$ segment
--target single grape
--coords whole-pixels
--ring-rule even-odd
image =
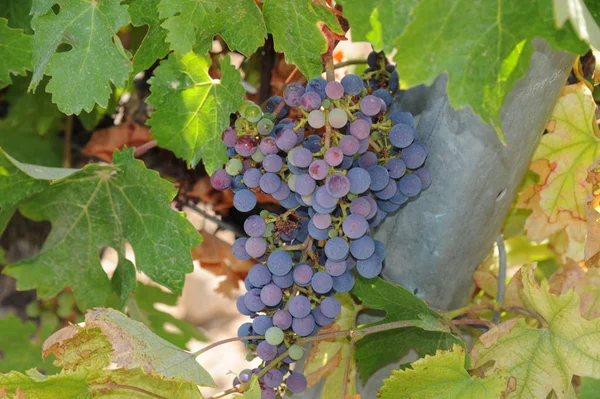
[[[414,118],[412,114],[408,111],[400,109],[397,109],[390,112],[387,119],[390,119],[394,125],[399,124],[405,124],[414,127]]]
[[[393,99],[392,95],[390,94],[388,90],[382,89],[376,89],[372,94],[372,95],[377,97],[384,101],[386,107],[390,107],[392,105]]]
[[[357,260],[357,270],[359,274],[363,277],[368,278],[373,278],[377,276],[381,273],[382,267],[382,261],[377,255],[373,255],[365,260]]]
[[[311,266],[305,263],[300,263],[294,268],[293,273],[293,278],[296,284],[303,287],[307,286],[310,284],[313,274],[313,270]]]
[[[413,173],[419,177],[421,181],[423,190],[427,189],[431,184],[432,182],[432,175],[428,168],[424,167],[415,170]]]
[[[392,198],[396,193],[398,189],[397,188],[397,184],[395,180],[393,179],[389,179],[388,184],[382,190],[375,192],[375,196],[380,199],[383,200],[388,200]]]
[[[352,241],[350,244],[350,252],[354,258],[359,260],[363,260],[368,258],[374,254],[375,248],[375,244],[373,239],[369,235],[365,235],[360,238]]]
[[[389,174],[387,170],[383,166],[379,165],[374,165],[367,168],[367,172],[368,172],[371,178],[370,189],[374,191],[378,191],[383,189],[388,184],[389,180]]]
[[[244,223],[244,231],[251,237],[260,237],[265,232],[266,228],[266,224],[264,220],[261,216],[257,215],[253,215],[248,217]]]
[[[354,194],[361,194],[368,190],[371,183],[371,176],[368,171],[362,168],[358,167],[349,170],[347,174],[347,178],[350,184],[349,191]]]
[[[372,152],[367,152],[363,154],[358,158],[358,166],[364,169],[368,169],[369,167],[377,164],[378,163],[378,159],[376,154]]]
[[[262,380],[266,387],[271,388],[276,388],[283,383],[283,374],[280,370],[276,369],[271,369],[264,374]],[[276,395],[272,397],[275,399]],[[261,399],[262,399],[262,393],[261,395]]]
[[[286,385],[288,390],[293,393],[300,393],[305,390],[307,386],[307,382],[306,378],[302,374],[294,372],[286,379]]]
[[[349,209],[352,214],[358,214],[366,218],[367,218],[371,211],[371,205],[368,200],[364,197],[360,197],[353,200],[352,201]],[[351,185],[352,188],[352,182]]]
[[[312,161],[313,156],[311,152],[307,149],[302,147],[296,147],[292,149],[288,155],[288,158],[294,166],[298,167],[303,168],[309,167]]]
[[[356,239],[363,236],[367,232],[368,228],[368,224],[366,220],[363,216],[356,214],[352,214],[347,216],[344,220],[342,224],[342,230],[346,236],[352,239]]]
[[[267,118],[262,118],[264,119],[259,120],[257,124],[257,129],[260,135],[265,136],[269,135],[272,131],[274,127],[274,122]]]
[[[338,299],[331,297],[327,297],[322,300],[320,306],[321,312],[327,317],[331,318],[335,318],[340,314],[341,310],[341,305]]]
[[[321,229],[325,229],[331,226],[332,219],[330,214],[324,214],[316,213],[313,217],[312,219],[313,223],[317,228]]]
[[[309,175],[315,180],[323,180],[328,175],[329,171],[329,167],[325,161],[320,159],[317,159],[310,164],[308,171]]]
[[[283,160],[282,159],[279,155],[275,154],[268,154],[270,155],[266,155],[262,163],[263,165],[264,170],[267,172],[275,173],[279,172],[282,168],[283,164]]]
[[[329,231],[331,230],[331,226],[324,229],[320,229],[315,226],[313,220],[310,220],[308,224],[308,232],[311,237],[316,240],[324,240],[328,238],[329,236]]]
[[[248,316],[252,316],[253,314],[246,306],[244,302],[244,296],[246,294],[240,295],[236,301],[236,307],[239,312],[243,315]]]
[[[244,296],[244,304],[249,310],[253,312],[257,312],[261,311],[266,307],[260,296],[261,290],[255,288],[248,291]]]
[[[303,318],[309,315],[311,310],[311,305],[310,301],[306,296],[302,295],[298,295],[291,298],[288,302],[288,310],[291,315],[295,318]]]
[[[272,345],[265,341],[262,341],[258,344],[257,349],[257,355],[263,360],[268,361],[274,359],[277,355],[277,347]]]
[[[376,201],[371,197],[369,196],[365,197],[364,197],[369,203],[371,207],[371,212],[365,218],[368,220],[372,219],[377,213],[377,209],[378,209]]]
[[[288,352],[288,356],[292,359],[296,361],[300,360],[302,359],[304,355],[304,351],[302,347],[294,344],[289,347]]]
[[[266,155],[271,154],[276,154],[279,150],[278,146],[277,146],[275,138],[271,137],[263,137],[259,145],[259,148],[262,153]]]
[[[417,175],[413,174],[409,174],[402,177],[398,182],[398,189],[400,192],[408,197],[413,197],[419,194],[422,188],[421,179]]]
[[[327,241],[324,248],[325,253],[328,259],[336,261],[340,261],[346,258],[348,254],[349,250],[349,246],[347,242],[343,239],[339,237],[335,237]]]
[[[348,292],[354,287],[355,279],[352,273],[347,271],[340,276],[332,277],[333,281],[333,287],[335,291],[341,293]]]
[[[341,198],[348,194],[350,187],[350,182],[348,178],[342,174],[337,173],[328,177],[326,181],[325,187],[329,195],[335,198]]]
[[[325,90],[327,83],[326,79],[319,78],[314,78],[309,81],[306,86],[306,91],[309,92],[316,92],[323,100],[326,96]]]
[[[280,205],[287,209],[289,209],[296,208],[299,204],[294,194],[290,192],[290,195],[286,198],[285,199],[280,201]]]
[[[243,182],[242,183],[243,178],[242,175],[238,175],[234,177],[233,177],[230,189],[235,193],[239,191],[247,188]]]
[[[277,285],[273,284],[268,284],[261,289],[260,294],[260,298],[265,305],[270,307],[277,306],[281,302],[282,296],[282,291]]]
[[[274,345],[278,345],[282,343],[284,338],[284,334],[282,330],[280,328],[276,327],[269,327],[264,334],[265,335],[265,339],[269,344]]]
[[[416,134],[415,130],[410,126],[406,124],[396,124],[390,129],[388,137],[390,141],[395,147],[400,148],[405,148],[409,146],[414,141]]]
[[[327,96],[331,99],[335,100],[336,99],[340,99],[344,94],[344,88],[341,83],[334,81],[332,81],[327,83],[325,87],[325,92]]]
[[[344,89],[345,93],[354,96],[360,94],[364,86],[362,79],[357,75],[349,74],[342,78],[341,83]]]
[[[391,202],[397,205],[402,205],[408,201],[408,197],[403,194],[399,189],[394,196],[390,199]]]
[[[283,330],[286,330],[291,327],[292,321],[292,315],[286,310],[279,310],[273,315],[272,322],[273,320],[273,325]]]
[[[297,139],[296,135],[292,129],[284,129],[278,133],[275,139],[276,144],[278,148],[284,151],[288,151],[292,149],[296,145]]]
[[[359,142],[357,138],[351,135],[346,135],[348,136],[345,136],[340,140],[339,147],[342,151],[344,155],[349,156],[351,156],[357,153],[359,148]]]
[[[259,258],[264,255],[267,247],[267,242],[261,237],[250,237],[246,242],[245,248],[247,253],[254,258]]]
[[[301,107],[306,111],[318,110],[321,106],[322,100],[318,93],[314,92],[305,92],[305,94],[301,96],[300,103]]]
[[[272,275],[271,273],[265,265],[259,263],[252,266],[248,273],[248,278],[251,284],[255,287],[260,288],[266,285],[271,281]]]
[[[321,327],[324,327],[333,323],[334,319],[326,317],[322,312],[320,305],[315,307],[311,313],[317,325]]]
[[[232,181],[232,177],[223,169],[219,169],[211,175],[210,180],[212,187],[219,191],[223,191],[230,187]]]
[[[248,322],[246,322],[241,325],[238,329],[237,334],[238,337],[244,337],[249,336],[253,334],[252,324]],[[243,340],[242,342],[246,344],[250,343],[249,342],[248,340]]]
[[[277,174],[273,173],[267,173],[262,175],[259,182],[260,187],[262,191],[268,194],[271,194],[277,191],[282,183],[280,178]]]
[[[341,164],[343,160],[344,155],[341,149],[337,147],[330,147],[325,153],[324,158],[327,164],[331,166],[335,167]]]
[[[396,212],[399,208],[400,206],[389,200],[378,200],[377,202],[378,208],[386,213],[391,213]],[[384,219],[381,219],[376,222],[378,224]],[[371,224],[375,223],[372,221],[371,220]]]
[[[303,174],[298,176],[297,176],[295,184],[296,192],[302,196],[306,196],[311,194],[315,191],[316,187],[315,180],[308,174]]]
[[[245,245],[248,238],[244,237],[236,239],[232,247],[232,251],[235,257],[241,260],[247,260],[251,258],[248,254],[245,249]]]
[[[271,114],[276,110],[283,98],[279,96],[271,96],[267,101],[265,105],[265,109],[267,113],[271,113]],[[276,118],[280,119],[284,118],[287,114],[289,110],[287,106],[285,104],[277,116],[276,114]]]
[[[264,386],[260,388],[261,395],[260,393],[260,399],[276,399],[277,395],[276,391],[274,389]]]
[[[275,276],[277,275],[272,276],[272,280],[274,284],[278,286],[279,288],[284,289],[291,287],[294,283],[294,280],[291,271],[283,276]]]
[[[344,127],[348,121],[348,117],[346,112],[342,109],[338,108],[335,108],[329,112],[329,122],[331,126],[338,129]]]
[[[338,202],[337,198],[329,194],[329,192],[326,187],[322,186],[317,189],[315,196],[315,201],[321,206],[325,208],[330,208],[336,206]],[[330,213],[328,212],[321,212],[316,209],[319,213]]]
[[[318,272],[313,275],[311,282],[314,291],[321,294],[325,294],[329,292],[333,287],[333,281],[331,275],[325,272]]]
[[[256,195],[247,189],[243,189],[235,193],[233,200],[233,204],[236,209],[242,212],[248,212],[252,210],[256,205]]]
[[[336,277],[342,275],[347,269],[347,265],[346,261],[342,260],[343,261],[333,261],[329,259],[327,259],[325,263],[325,267],[328,274]]]
[[[272,327],[273,325],[271,317],[270,317],[266,315],[260,315],[255,318],[254,319],[252,323],[252,327],[255,334],[260,335],[265,335],[268,329]],[[277,345],[278,344],[274,344],[270,343],[273,345]]]
[[[360,140],[368,139],[370,132],[371,128],[371,124],[370,120],[360,119],[355,119],[350,125],[350,134]]]
[[[388,171],[390,177],[394,179],[398,179],[404,175],[406,171],[406,166],[403,160],[399,158],[392,158],[386,163],[385,167]]]
[[[300,100],[302,96],[305,92],[305,88],[300,84],[295,82],[287,85],[283,92],[283,98],[286,104],[290,106],[295,107],[300,105]]]
[[[300,318],[294,318],[292,324],[292,330],[298,335],[302,337],[306,336],[311,335],[315,327],[315,321],[312,315],[308,314],[306,317]]]
[[[279,201],[281,201],[288,197],[290,195],[291,191],[288,185],[283,183],[282,183],[277,191],[276,191],[271,194],[273,198]]]
[[[293,264],[292,259],[288,252],[283,250],[276,250],[270,254],[267,261],[267,265],[272,274],[279,276],[285,275],[291,271]]]
[[[381,110],[381,103],[379,98],[372,95],[367,95],[361,99],[360,104],[360,108],[362,113],[368,116],[373,116],[378,114]]]
[[[223,135],[222,142],[228,147],[234,147],[237,140],[237,133],[233,128],[229,127],[228,128],[224,130]]]
[[[243,167],[242,161],[236,158],[232,158],[226,163],[225,170],[229,176],[235,176],[237,175],[242,171]]]
[[[262,111],[259,106],[253,103],[248,103],[244,111],[244,115],[243,116],[250,122],[255,123],[259,121],[262,117]]]
[[[325,125],[325,119],[326,121],[325,115],[322,111],[318,110],[314,110],[309,113],[307,120],[310,126],[315,129],[319,129]]]

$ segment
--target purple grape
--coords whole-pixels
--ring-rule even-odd
[[[248,260],[252,257],[245,251],[245,246],[247,239],[246,237],[244,237],[236,239],[232,247],[232,251],[234,255],[237,259],[244,260]]]
[[[278,132],[275,138],[275,141],[278,148],[284,151],[288,151],[292,149],[296,145],[297,139],[296,135],[292,129],[285,129],[279,132]]]
[[[372,95],[377,97],[384,101],[386,107],[390,107],[392,105],[393,99],[392,95],[387,90],[383,89],[376,89],[372,94]]]
[[[359,146],[359,142],[357,138],[351,135],[344,136],[340,141],[339,146],[339,147],[344,155],[351,156],[357,153]]]
[[[256,205],[257,200],[256,199],[256,195],[252,192],[246,189],[243,189],[235,193],[233,200],[233,204],[236,209],[242,212],[248,212],[252,210]]]
[[[279,287],[279,288],[284,289],[291,287],[294,283],[294,278],[293,280],[292,272],[290,272],[283,276],[275,276],[275,274],[272,278],[273,283]]]
[[[316,240],[324,240],[328,238],[328,234],[332,227],[328,227],[324,229],[320,229],[315,226],[313,220],[310,220],[308,224],[308,232],[310,236]]]
[[[387,170],[382,166],[378,165],[374,165],[367,168],[367,172],[368,172],[371,178],[370,189],[374,191],[378,191],[383,189],[388,184],[389,180],[389,174]]]
[[[402,193],[400,190],[397,190],[396,194],[390,199],[391,202],[397,205],[402,205],[408,201],[408,197],[403,194]]]
[[[410,145],[401,151],[401,157],[404,161],[407,167],[411,169],[416,169],[422,166],[428,154],[428,152],[424,145],[419,142],[415,141]]]
[[[380,199],[384,200],[388,200],[390,199],[396,194],[397,190],[397,184],[395,180],[391,179],[389,179],[388,184],[384,189],[379,191],[375,192],[375,196]]]
[[[280,150],[277,146],[275,138],[271,137],[263,137],[259,145],[259,148],[262,153],[266,155],[271,154],[275,154]]]
[[[273,198],[279,201],[283,200],[289,196],[291,192],[288,185],[282,183],[279,188],[278,190],[271,194]]]
[[[298,295],[291,298],[288,303],[288,310],[291,315],[295,318],[303,318],[309,315],[311,310],[311,302],[306,296],[302,295]]]
[[[280,205],[287,209],[291,209],[297,207],[299,204],[294,194],[290,192],[290,195],[286,198],[282,200],[280,200]]]
[[[279,310],[273,315],[272,322],[273,320],[273,325],[283,330],[286,330],[291,327],[292,321],[292,315],[286,310]]]
[[[350,187],[350,183],[349,179],[345,176],[341,174],[336,173],[328,177],[326,181],[325,187],[329,195],[336,198],[341,198],[348,194]]]
[[[212,187],[219,191],[223,191],[230,187],[232,181],[232,177],[223,169],[219,169],[210,176],[210,180]]]
[[[248,217],[244,223],[244,231],[251,237],[259,237],[263,235],[266,229],[266,224],[264,220],[261,216],[257,215],[253,215]]]
[[[263,167],[266,172],[270,172],[275,173],[279,172],[282,168],[283,164],[283,160],[282,159],[279,155],[275,154],[268,154],[270,155],[266,155],[262,162]]]
[[[371,197],[369,196],[365,197],[364,197],[369,203],[371,207],[371,212],[365,217],[368,221],[369,220],[376,216],[378,209],[376,201]]]
[[[272,307],[277,306],[281,302],[282,298],[282,291],[277,285],[273,284],[268,284],[261,289],[260,293],[260,297],[263,303],[267,306]]]
[[[341,149],[337,147],[332,147],[326,150],[324,157],[325,161],[328,165],[335,167],[341,164],[343,160],[344,156],[344,155]]]
[[[238,337],[244,337],[248,336],[253,335],[252,324],[248,322],[246,322],[241,325],[238,329],[237,334]],[[248,344],[249,342],[248,340],[244,340],[242,341],[244,344]]]
[[[294,268],[293,273],[293,277],[296,284],[303,287],[307,286],[310,284],[313,274],[313,270],[311,266],[305,263],[300,263]]]
[[[359,140],[359,148],[357,153],[359,154],[363,154],[366,153],[370,145],[369,140],[370,139],[365,139],[363,140]]]
[[[223,132],[223,136],[222,140],[224,144],[228,147],[234,147],[237,140],[237,134],[235,130],[233,128],[229,127]]]
[[[283,276],[290,272],[293,264],[292,259],[288,252],[281,250],[276,250],[270,254],[267,261],[267,265],[272,274],[278,276]]]
[[[339,301],[335,298],[331,297],[327,297],[322,300],[320,305],[320,309],[324,316],[328,317],[333,319],[339,315],[341,311],[341,305]]]
[[[316,188],[316,184],[313,178],[308,174],[303,174],[298,176],[297,176],[295,184],[296,192],[302,196],[306,196],[312,194]]]
[[[353,240],[350,244],[350,252],[354,258],[360,260],[364,260],[372,256],[375,250],[375,244],[373,239],[367,235],[365,235],[360,238],[356,240]]]
[[[331,226],[331,220],[332,222],[331,215],[329,214],[323,214],[317,213],[313,216],[312,220],[314,225],[319,229],[325,229]]]
[[[309,167],[312,161],[312,153],[308,149],[301,147],[296,147],[290,151],[288,157],[293,165],[298,167],[303,168]]]
[[[246,306],[244,302],[244,296],[246,294],[240,295],[236,301],[236,307],[239,312],[243,315],[248,316],[252,316],[253,314]]]
[[[266,285],[271,281],[272,275],[271,273],[265,265],[259,263],[252,266],[248,273],[248,278],[251,284],[255,287],[260,288]]]
[[[387,200],[378,200],[377,202],[378,208],[385,212],[386,214],[396,212],[400,207],[400,206],[391,201]],[[378,225],[383,219],[382,217],[380,221],[379,219],[377,222]],[[372,221],[371,224],[373,223]]]
[[[342,275],[347,269],[347,265],[346,261],[342,260],[343,261],[333,261],[329,259],[327,259],[325,263],[325,267],[328,274],[335,277]]]
[[[432,175],[428,168],[424,167],[415,170],[413,173],[419,177],[421,181],[422,185],[422,190],[426,189],[431,185],[432,181]]]
[[[409,146],[414,141],[416,134],[415,130],[411,126],[404,124],[396,124],[390,129],[388,138],[393,145],[398,148],[405,148]]]
[[[265,307],[265,305],[261,299],[261,295],[260,294],[262,290],[255,288],[248,291],[244,296],[244,303],[248,309],[253,312],[257,312],[262,311]]]
[[[300,393],[305,390],[307,386],[307,381],[303,374],[293,372],[286,380],[286,385],[290,392],[295,393]]]
[[[249,168],[244,172],[243,177],[243,181],[245,185],[249,188],[255,188],[259,187],[259,182],[262,175],[260,171],[258,169],[254,168]]]
[[[359,157],[358,162],[358,166],[364,169],[366,169],[374,165],[377,165],[378,161],[377,155],[375,153],[371,152],[366,152]]]
[[[306,317],[300,318],[294,318],[292,324],[292,330],[298,335],[302,337],[311,335],[315,327],[315,321],[312,315],[308,314]]]
[[[277,355],[277,347],[269,344],[265,341],[262,341],[258,344],[257,349],[257,355],[263,360],[268,361],[274,359]]]
[[[267,173],[262,175],[260,179],[259,184],[261,189],[264,193],[271,194],[277,191],[282,183],[281,179],[277,174],[273,173]]]
[[[360,108],[362,113],[368,116],[372,116],[376,115],[380,112],[381,108],[381,102],[379,98],[372,95],[367,95],[361,99],[360,104]]]
[[[368,189],[371,184],[371,176],[368,171],[359,167],[350,169],[347,175],[347,178],[350,184],[349,191],[354,194],[361,194],[368,190]]]
[[[360,197],[353,200],[352,201],[349,209],[352,214],[358,214],[366,218],[367,218],[371,211],[371,205],[369,201],[364,197]],[[352,190],[352,184],[351,187]]]
[[[283,381],[283,375],[281,371],[277,369],[272,369],[268,371],[263,375],[263,381],[265,385],[269,388],[275,388],[279,386]]]
[[[255,334],[260,335],[264,335],[268,328],[272,327],[273,323],[271,317],[270,317],[266,315],[260,315],[255,318],[254,319],[252,323],[252,327]]]
[[[388,87],[394,94],[399,88],[399,76],[397,70],[393,70],[390,74]]]
[[[341,83],[335,81],[331,81],[326,84],[325,88],[325,92],[327,96],[331,99],[338,99],[344,96],[344,88]]]
[[[344,156],[344,158],[342,164],[337,168],[343,170],[348,170],[354,164],[354,160],[353,156]]]
[[[367,232],[368,228],[368,224],[366,219],[362,216],[357,214],[352,214],[347,216],[344,220],[342,224],[342,230],[346,236],[352,239],[356,239],[363,236]]]
[[[388,171],[390,177],[394,179],[398,179],[404,175],[406,171],[406,166],[403,160],[399,158],[392,158],[386,163],[385,167]]]
[[[368,278],[373,278],[379,275],[382,269],[382,260],[375,254],[370,257],[364,260],[357,260],[357,270],[359,274],[363,277]]]
[[[326,95],[325,89],[326,89],[327,82],[325,79],[319,78],[314,78],[309,81],[306,86],[306,92],[315,92],[319,95],[321,99],[325,99]]]
[[[314,201],[315,201],[321,206],[325,208],[329,208],[337,206],[338,200],[336,197],[330,195],[326,187],[319,187],[316,191],[315,197]],[[321,213],[329,213],[327,212],[318,212]]]
[[[345,240],[340,237],[336,237],[327,241],[324,248],[325,254],[327,258],[336,261],[340,261],[345,259],[348,254],[349,250],[349,245]]]
[[[322,312],[320,306],[317,306],[312,312],[311,314],[313,317],[315,321],[318,326],[324,327],[333,323],[334,319],[326,317]]]
[[[350,134],[360,140],[363,140],[368,138],[370,134],[371,127],[371,123],[369,120],[361,119],[357,119],[350,124]]]
[[[398,182],[398,189],[400,192],[408,197],[413,197],[419,194],[422,188],[421,180],[418,175],[413,174],[409,174],[402,177]]]
[[[333,287],[335,291],[341,293],[348,292],[354,287],[355,279],[352,273],[347,271],[340,276],[336,277],[332,277],[333,281]]]
[[[272,114],[277,108],[282,100],[284,99],[280,96],[273,96],[269,98],[265,104],[265,111]],[[280,119],[284,118],[287,114],[289,110],[287,106],[284,105],[278,115],[275,116],[279,119]]]
[[[249,157],[256,151],[257,147],[257,142],[253,137],[249,136],[239,136],[235,144],[235,149],[237,153],[245,157]]]
[[[331,275],[325,272],[318,272],[313,275],[311,282],[314,291],[321,294],[325,294],[329,292],[333,287],[333,281]]]
[[[305,92],[305,94],[301,96],[300,103],[301,107],[306,111],[310,111],[320,109],[322,100],[318,93],[314,92]]]
[[[328,175],[329,171],[329,167],[324,160],[315,160],[309,165],[308,171],[309,175],[315,180],[323,180]]]
[[[412,114],[408,111],[400,109],[397,109],[390,112],[387,119],[390,119],[394,125],[399,124],[405,124],[414,127],[414,118]]]
[[[305,92],[305,88],[300,84],[295,82],[287,85],[284,89],[283,94],[283,98],[285,102],[288,106],[296,107],[296,106],[300,105],[300,99]]]
[[[345,93],[354,96],[360,94],[364,87],[363,80],[358,76],[353,74],[349,74],[342,78],[341,83],[344,88]]]

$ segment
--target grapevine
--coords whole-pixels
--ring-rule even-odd
[[[287,392],[298,393],[305,390],[308,381],[302,374],[292,370],[290,365],[304,357],[303,348],[295,343],[303,337],[316,335],[320,328],[332,324],[342,308],[335,294],[348,292],[353,288],[356,274],[369,279],[381,274],[385,257],[384,244],[369,235],[389,213],[397,212],[431,184],[431,174],[424,165],[428,151],[418,139],[412,116],[407,110],[392,109],[392,96],[398,89],[398,75],[393,65],[388,64],[384,54],[372,52],[368,58],[369,67],[362,76],[348,74],[339,82],[315,78],[305,84],[291,83],[284,88],[283,95],[270,98],[263,109],[253,102],[245,101],[240,108],[233,126],[224,131],[223,140],[230,158],[225,167],[212,173],[211,182],[216,190],[231,189],[234,193],[233,204],[241,212],[251,212],[257,204],[256,193],[261,191],[277,200],[287,211],[281,214],[265,211],[249,216],[244,223],[245,237],[237,239],[233,246],[233,255],[244,260],[252,258],[258,262],[251,268],[245,281],[247,292],[237,299],[237,310],[253,320],[240,325],[238,337],[255,337],[243,340],[251,353],[262,360],[261,367],[240,372],[233,385],[249,382],[254,373],[259,377],[262,399],[274,398]]]

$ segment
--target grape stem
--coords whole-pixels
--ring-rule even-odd
[[[341,68],[348,66],[353,65],[367,64],[367,59],[351,59],[353,60],[348,60],[337,63],[333,66],[335,70],[336,69]]]
[[[215,342],[191,354],[196,357],[208,351],[209,350],[221,345],[232,342],[248,340],[253,340],[264,339],[264,336],[260,335],[254,335],[250,336],[234,337]]]
[[[157,142],[156,140],[152,140],[146,143],[145,143],[140,146],[135,148],[134,155],[135,157],[139,157],[151,149],[156,147],[157,146]]]

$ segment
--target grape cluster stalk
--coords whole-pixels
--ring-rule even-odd
[[[257,356],[263,361],[258,369],[241,371],[235,378],[234,386],[248,383],[253,375],[258,375],[262,399],[272,399],[304,391],[308,383],[302,373],[292,370],[291,365],[304,357],[304,349],[296,343],[299,339],[317,334],[320,328],[331,324],[340,313],[341,305],[335,294],[351,292],[357,274],[365,278],[374,278],[381,273],[385,256],[384,244],[368,234],[390,213],[397,212],[431,184],[431,174],[424,164],[429,151],[418,139],[411,113],[400,109],[390,111],[392,95],[398,88],[398,74],[381,53],[371,53],[368,59],[369,67],[362,76],[347,74],[340,82],[314,78],[305,85],[289,83],[281,96],[270,97],[263,109],[250,101],[245,101],[233,126],[224,131],[223,140],[230,158],[225,167],[211,174],[211,183],[216,190],[232,189],[234,207],[243,213],[255,209],[257,191],[271,195],[287,211],[278,214],[264,210],[247,218],[244,224],[245,237],[237,239],[233,246],[233,254],[241,260],[255,259],[256,263],[249,271],[245,284],[247,291],[237,299],[237,309],[252,320],[239,326],[238,337],[261,336],[265,338],[243,341],[253,356]]]

